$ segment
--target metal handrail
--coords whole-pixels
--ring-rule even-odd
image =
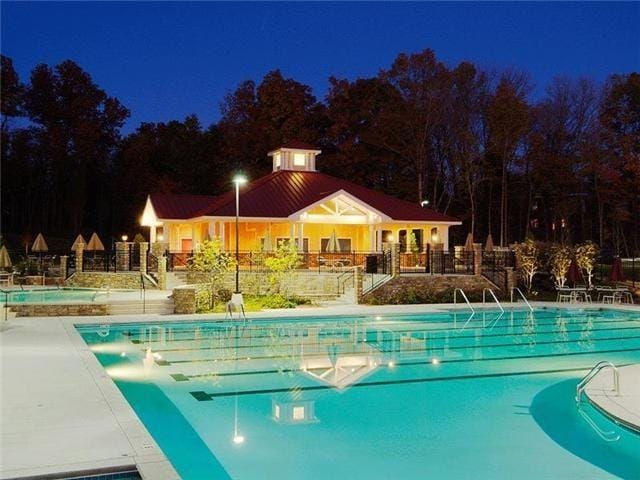
[[[145,277],[144,279],[144,274],[140,274],[141,284],[141,298],[143,310],[142,313],[145,314],[146,312],[146,288],[144,283]]]
[[[583,409],[579,404],[578,406],[578,411],[583,418],[587,423],[604,441],[611,442],[617,441],[621,438],[620,434],[619,434],[614,431],[605,431],[598,426],[595,422]]]
[[[530,304],[521,290],[517,287],[512,287],[510,294],[510,300],[512,304],[513,302],[513,296],[514,291],[517,291],[531,312],[533,312],[533,308]]]
[[[460,288],[456,288],[454,291],[454,304],[457,304],[457,293],[459,290],[462,295],[468,306],[473,313],[475,313],[475,311],[467,297],[464,291]]]
[[[500,303],[492,289],[488,288],[484,288],[483,291],[483,304],[487,303],[486,302],[486,292],[488,291],[491,295],[496,303],[500,309],[502,313],[504,313],[504,309]]]
[[[584,391],[587,385],[595,376],[598,373],[605,368],[611,368],[613,371],[613,390],[617,396],[619,393],[619,372],[616,366],[612,363],[608,361],[601,361],[594,366],[590,371],[579,383],[576,387],[576,394],[575,399],[578,405],[580,404],[583,391]]]

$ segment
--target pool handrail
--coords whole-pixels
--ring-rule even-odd
[[[613,389],[615,395],[619,395],[619,372],[617,367],[612,362],[606,361],[600,361],[593,367],[585,377],[580,381],[576,387],[576,394],[575,399],[577,404],[580,404],[583,392],[590,381],[602,370],[606,368],[611,368],[613,372]]]
[[[456,288],[454,291],[454,304],[457,304],[457,293],[459,290],[462,295],[468,306],[473,313],[475,313],[475,311],[467,297],[464,291],[460,288]]]
[[[511,303],[513,303],[514,291],[517,291],[520,295],[524,302],[527,306],[531,312],[533,312],[533,308],[529,302],[528,301],[526,297],[521,290],[517,287],[512,287],[511,290],[510,295],[510,299]]]
[[[614,431],[605,431],[599,427],[591,417],[583,410],[582,406],[578,403],[578,411],[583,418],[591,428],[595,431],[598,436],[607,442],[612,442],[617,441],[621,438],[620,434],[619,434]]]
[[[486,292],[488,291],[491,295],[503,314],[505,311],[495,294],[491,288],[484,288],[483,291],[483,304],[487,303],[486,302]]]

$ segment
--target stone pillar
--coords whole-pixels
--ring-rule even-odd
[[[60,257],[60,272],[62,277],[63,283],[66,278],[67,278],[68,274],[68,257],[67,255],[63,255],[61,256]]]
[[[82,272],[83,270],[83,253],[85,245],[82,243],[78,243],[80,244],[77,244],[75,253],[76,255],[76,272]]]
[[[473,243],[473,252],[474,256],[473,257],[474,275],[482,275],[482,243]]]
[[[115,242],[116,254],[116,272],[129,271],[130,262],[130,258],[129,245],[127,242]]]
[[[191,314],[196,313],[196,291],[194,287],[178,287],[173,290],[174,308],[174,313],[179,314]]]
[[[396,276],[400,274],[400,243],[392,243],[391,246],[391,261],[392,265],[391,272],[392,276]]]
[[[355,303],[359,304],[363,296],[363,266],[356,266],[354,269],[354,291]]]
[[[516,272],[513,267],[505,267],[506,277],[506,284],[505,286],[507,290],[504,294],[506,298],[509,298],[510,293],[513,288],[517,287],[517,277]]]
[[[147,253],[149,249],[149,243],[147,242],[140,242],[139,246],[140,248],[139,254],[140,256],[140,273],[142,274],[146,274],[147,272]]]
[[[158,285],[159,289],[166,290],[167,284],[167,258],[163,255],[158,257],[158,273],[157,271]]]

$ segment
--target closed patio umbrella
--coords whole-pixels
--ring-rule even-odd
[[[489,233],[486,240],[485,247],[485,251],[488,252],[493,252],[494,248],[493,240],[492,237],[491,233]]]
[[[626,280],[623,269],[622,263],[620,257],[615,257],[613,261],[611,270],[609,278],[611,282],[622,282]]]
[[[578,266],[576,260],[572,260],[567,273],[567,280],[574,285],[579,282],[583,280],[582,274]]]
[[[337,238],[336,230],[334,228],[329,238],[329,240],[327,246],[327,252],[333,253],[337,253],[341,251],[340,248],[339,242]]]
[[[48,250],[48,246],[42,234],[40,233],[39,233],[36,238],[31,248],[33,252],[41,253],[49,251]]]
[[[469,233],[467,236],[466,241],[464,246],[464,250],[467,251],[473,251],[473,237],[472,233]]]
[[[6,248],[6,246],[2,246],[2,248],[0,248],[0,269],[6,269],[12,267],[12,263],[8,252]]]
[[[97,233],[94,232],[90,238],[90,239],[86,247],[86,250],[91,251],[104,251],[105,249],[103,244],[97,234]]]
[[[80,243],[84,244],[86,247],[87,243],[86,240],[84,238],[81,234],[79,234],[74,241],[71,247],[71,251],[75,251]]]

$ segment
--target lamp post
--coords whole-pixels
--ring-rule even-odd
[[[235,186],[236,213],[235,228],[235,251],[236,265],[235,288],[235,293],[240,293],[239,284],[239,191],[240,185],[246,184],[247,180],[246,177],[241,174],[237,174],[233,179]]]

